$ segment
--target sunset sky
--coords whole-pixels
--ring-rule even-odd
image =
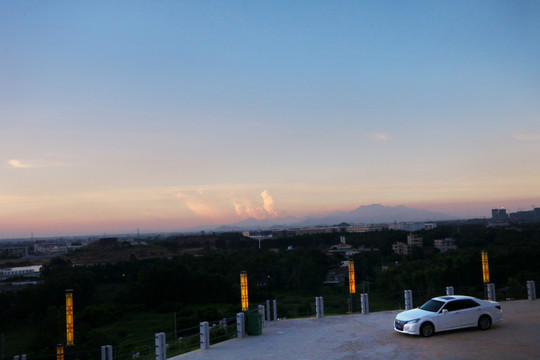
[[[465,216],[489,216],[492,207],[506,207],[510,212],[540,206],[540,1],[525,1],[44,1],[0,0],[0,238],[128,232],[178,231],[202,225],[213,226],[236,222],[249,217],[266,218],[323,214],[378,203],[389,206],[401,205]]]

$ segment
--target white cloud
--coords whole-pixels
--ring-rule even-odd
[[[249,218],[254,218],[259,220],[278,216],[278,213],[275,208],[275,201],[266,189],[260,195],[262,199],[262,204],[255,202],[250,199],[245,198],[239,199],[234,199],[233,202],[237,215],[244,219]]]
[[[42,168],[55,167],[66,166],[66,164],[61,162],[57,161],[38,159],[26,160],[12,159],[8,161],[7,160],[7,164],[13,167],[18,168]]]
[[[210,218],[224,217],[230,215],[232,209],[239,218],[243,219],[252,218],[260,220],[279,216],[274,199],[267,189],[258,194],[254,192],[254,188],[250,189],[243,186],[227,185],[220,185],[218,186],[209,186],[196,189],[192,188],[187,188],[174,190],[174,194],[175,198],[181,200],[184,205],[193,213],[199,216]]]
[[[10,165],[16,168],[32,168],[37,167],[30,163],[24,162],[14,159],[13,159],[6,162]]]
[[[391,138],[387,135],[382,133],[373,133],[369,135],[370,138],[377,141],[381,141],[385,142],[389,140]]]
[[[202,191],[185,191],[176,193],[175,197],[183,201],[187,208],[192,211],[196,215],[210,218],[219,217],[223,211],[219,205],[218,196],[209,194]]]
[[[277,212],[274,207],[275,203],[274,200],[267,190],[265,190],[261,193],[261,197],[263,198],[263,207],[266,211],[269,216],[274,217],[278,215]]]

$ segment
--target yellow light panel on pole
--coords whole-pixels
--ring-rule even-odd
[[[248,294],[247,271],[242,271],[240,274],[241,297],[242,312],[243,311],[248,311],[249,307]]]
[[[484,283],[489,283],[490,279],[489,278],[489,270],[488,259],[488,255],[486,251],[482,251],[481,253],[482,257],[482,261],[483,279]]]
[[[348,262],[349,280],[349,286],[350,294],[355,294],[355,276],[354,267],[354,263],[352,260]]]
[[[57,345],[56,354],[56,359],[59,360],[64,360],[64,348],[62,344],[58,344],[60,345]]]
[[[74,334],[73,311],[73,290],[66,290],[66,346],[74,346]]]

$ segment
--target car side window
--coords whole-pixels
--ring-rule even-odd
[[[449,312],[458,310],[458,301],[460,300],[455,300],[457,301],[452,301],[447,303],[443,308],[444,309],[448,310]]]
[[[473,300],[465,299],[467,300],[461,300],[463,303],[463,309],[471,308],[479,306],[480,305]]]
[[[479,304],[472,300],[467,299],[463,299],[461,300],[457,300],[449,302],[445,305],[443,309],[447,309],[449,312],[454,311],[471,308],[474,307],[479,306]]]

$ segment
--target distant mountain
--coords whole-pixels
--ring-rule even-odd
[[[371,204],[373,205],[361,206],[354,210],[346,212],[335,212],[325,216],[297,218],[293,217],[287,217],[259,220],[251,218],[232,224],[218,228],[217,231],[222,231],[226,229],[229,231],[235,231],[258,228],[265,229],[284,227],[300,227],[332,225],[338,224],[344,222],[352,224],[368,224],[383,223],[406,222],[438,221],[455,219],[455,217],[446,214],[419,209],[410,208],[405,206],[384,206],[380,204]]]
[[[451,215],[419,209],[410,208],[402,205],[393,207],[389,206],[385,206],[378,204],[371,204],[373,205],[361,206],[354,210],[347,212],[336,212],[324,217],[317,219],[328,224],[334,224],[342,222],[361,224],[381,223],[404,222],[439,221],[454,219]]]

